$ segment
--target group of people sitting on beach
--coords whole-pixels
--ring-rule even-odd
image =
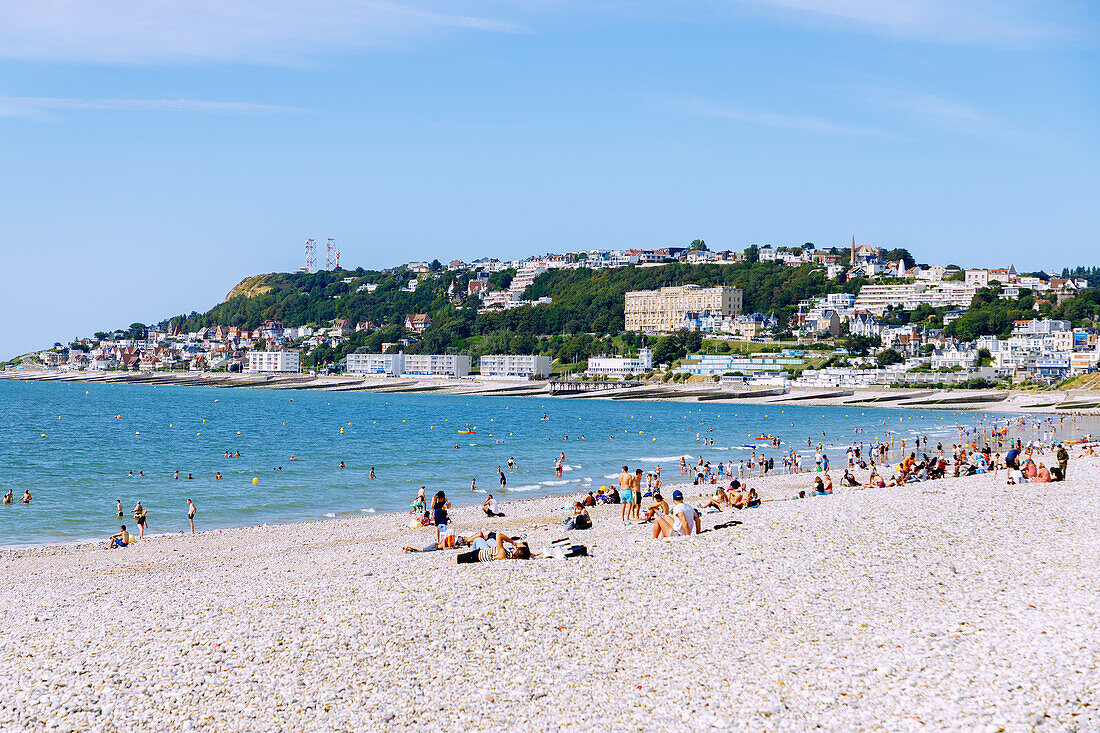
[[[855,444],[847,450],[847,464],[840,479],[840,487],[884,488],[918,482],[1007,470],[1009,483],[1065,480],[1069,456],[1064,443],[1053,446],[1055,463],[1048,468],[1040,458],[1045,454],[1042,446],[1010,442],[1004,458],[987,443],[979,449],[978,443],[952,445],[948,453],[941,444],[930,450],[927,439],[917,439],[913,449],[896,464],[887,464],[889,453],[883,443],[865,452]],[[714,470],[702,459],[694,483],[713,483],[715,492],[696,507],[686,501],[680,488],[673,491],[671,506],[650,480],[642,490],[643,470],[631,471],[624,465],[617,486],[602,487],[573,502],[570,515],[561,522],[566,531],[591,529],[594,521],[588,509],[603,504],[620,504],[623,523],[652,523],[653,539],[687,536],[701,532],[703,511],[721,512],[728,508],[742,510],[761,506],[762,501],[755,488],[744,485],[729,469]],[[436,526],[436,541],[423,547],[405,546],[405,552],[421,552],[445,549],[461,550],[450,565],[535,557],[524,536],[514,537],[504,533],[483,530],[467,536],[458,536],[446,526],[450,502],[440,490],[426,509],[423,486],[413,511],[423,510],[424,516],[416,523]],[[820,444],[814,457],[817,470],[811,489],[801,490],[792,499],[834,494],[834,483],[829,470],[829,460]],[[502,516],[496,501],[490,495],[481,507],[487,518]],[[856,476],[856,468],[870,471],[866,482],[861,482]],[[1083,455],[1097,455],[1091,447],[1085,447]],[[651,502],[642,512],[643,497]]]

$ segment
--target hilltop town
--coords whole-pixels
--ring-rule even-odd
[[[1100,329],[1094,327],[1100,299],[1089,285],[1097,270],[1019,273],[1012,267],[966,269],[950,264],[918,264],[908,251],[855,243],[848,248],[752,246],[742,251],[711,251],[700,239],[685,248],[598,250],[541,255],[513,261],[494,260],[413,262],[386,270],[312,270],[247,278],[212,310],[75,339],[13,360],[8,369],[46,369],[66,372],[165,371],[293,374],[303,372],[368,376],[464,377],[681,382],[707,380],[726,386],[810,387],[1051,385],[1098,370]]]

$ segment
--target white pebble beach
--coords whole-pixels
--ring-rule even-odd
[[[0,550],[0,693],[0,730],[53,731],[673,730],[1099,730],[1100,458],[1073,459],[1067,482],[1008,486],[1003,473],[877,489],[838,489],[833,496],[767,501],[757,509],[703,514],[704,534],[652,541],[650,524],[622,526],[616,505],[593,508],[594,530],[567,534],[588,547],[591,557],[447,566],[455,551],[403,555],[400,548],[434,540],[434,529],[409,529],[409,515],[389,514],[151,538],[117,551],[102,544]],[[461,535],[482,528],[527,534],[535,550],[562,534],[564,497],[503,503],[508,518],[486,520],[475,507],[458,509],[451,518]],[[767,500],[811,488],[811,473],[750,481]],[[689,502],[702,487],[686,486]],[[733,519],[738,526],[709,529]]]

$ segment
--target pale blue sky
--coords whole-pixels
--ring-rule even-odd
[[[412,259],[502,257],[571,249],[682,244],[700,236],[718,248],[742,248],[751,243],[841,245],[850,240],[908,248],[922,261],[1035,269],[1096,262],[1100,217],[1100,6],[1088,0],[706,0],[675,2],[468,1],[226,0],[40,0],[0,5],[0,282],[8,305],[0,334],[0,358],[103,329],[209,308],[246,274],[296,269],[305,237],[337,237],[345,266],[385,267]]]

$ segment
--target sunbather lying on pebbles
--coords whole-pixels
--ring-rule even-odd
[[[513,538],[497,532],[495,538],[495,545],[491,543],[488,536],[480,532],[470,537],[472,550],[458,554],[449,564],[453,565],[511,559],[515,560],[530,559],[532,555],[527,542],[521,538]],[[505,543],[511,545],[510,549],[505,547]]]

